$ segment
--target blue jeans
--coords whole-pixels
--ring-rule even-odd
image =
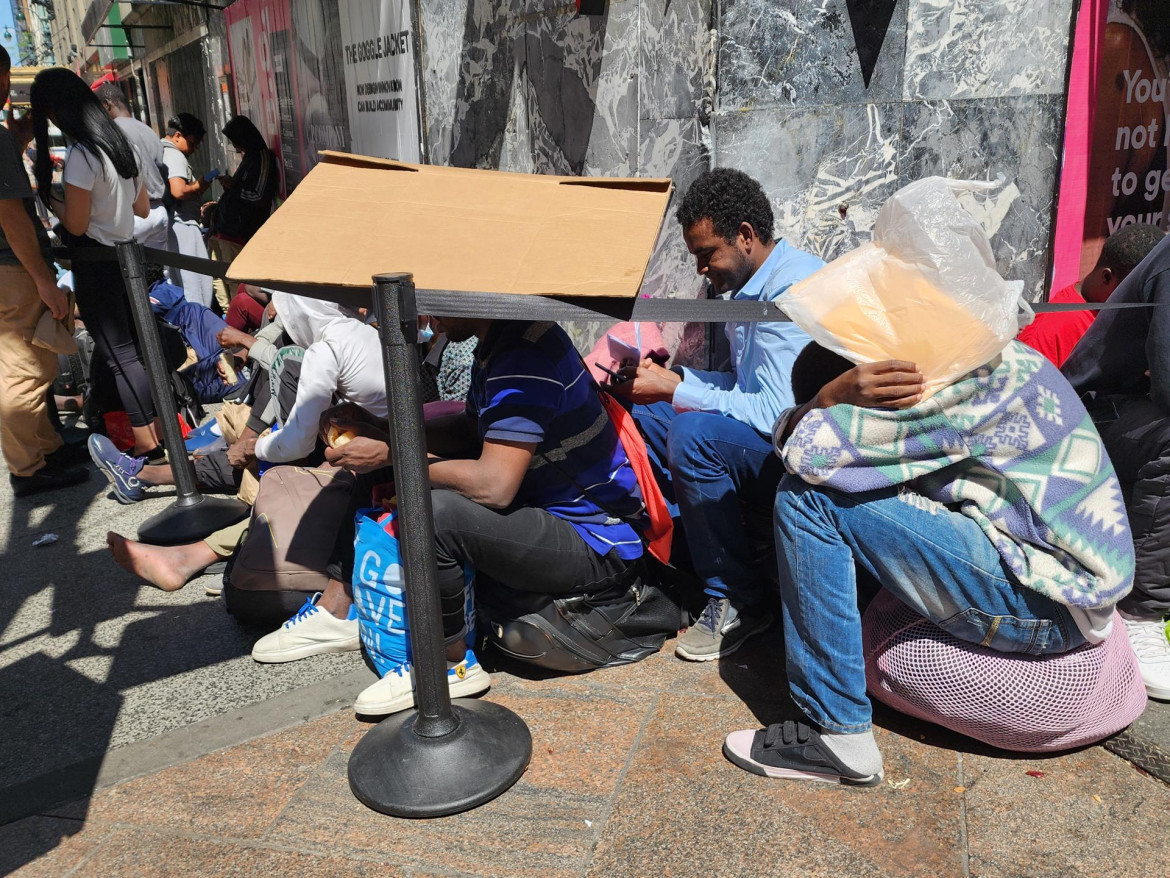
[[[723,415],[700,412],[678,413],[668,401],[634,406],[632,411],[653,460],[662,471],[660,480],[666,500],[681,519],[695,570],[705,582],[705,593],[710,597],[729,598],[745,606],[757,606],[766,600],[764,586],[754,564],[752,550],[744,526],[741,504],[766,512],[773,500],[776,486],[784,472],[782,463],[773,452],[771,440],[742,422]]]
[[[871,705],[867,698],[857,580],[860,569],[916,611],[959,639],[1000,651],[1042,655],[1065,652],[1086,642],[1066,609],[1048,598],[1017,584],[1003,564],[999,553],[975,521],[914,493],[893,488],[852,495],[811,485],[789,474],[779,483],[774,512],[788,678],[793,699],[815,724],[836,732],[863,732],[871,727]]]

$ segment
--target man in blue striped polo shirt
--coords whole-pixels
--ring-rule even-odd
[[[433,318],[452,344],[478,337],[466,412],[427,422],[427,438],[438,573],[448,658],[459,675],[449,674],[453,694],[471,694],[485,690],[490,681],[470,651],[464,652],[464,565],[475,568],[478,581],[496,581],[518,590],[549,594],[585,593],[632,578],[643,549],[640,537],[644,508],[637,481],[618,437],[568,336],[557,324],[463,318]],[[337,423],[360,434],[345,445],[325,452],[332,462],[360,473],[386,466],[391,460],[388,436],[368,425]],[[392,672],[360,694],[354,708],[363,715],[381,715],[410,707],[414,702],[411,674]]]

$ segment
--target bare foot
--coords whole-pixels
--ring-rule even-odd
[[[107,544],[117,563],[124,569],[136,575],[164,591],[171,592],[182,588],[188,580],[219,558],[205,542],[169,547],[153,546],[127,539],[113,532],[107,532]]]

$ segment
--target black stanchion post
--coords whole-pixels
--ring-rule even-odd
[[[374,304],[382,342],[400,520],[400,540],[406,584],[406,602],[418,710],[388,718],[372,729],[355,748],[349,763],[349,782],[354,795],[370,808],[399,817],[432,817],[456,813],[478,806],[505,791],[524,773],[531,756],[531,732],[515,713],[491,702],[462,699],[452,702],[449,696],[434,544],[432,513],[415,341],[417,321],[413,277],[407,273],[374,278]]]
[[[248,513],[248,507],[234,498],[212,498],[201,496],[196,487],[193,465],[187,456],[184,442],[177,418],[177,410],[161,341],[146,286],[142,246],[136,242],[130,241],[116,244],[117,255],[125,281],[132,315],[136,326],[157,415],[161,420],[168,458],[175,479],[178,497],[171,506],[148,519],[138,529],[139,539],[144,542],[165,545],[195,542],[228,525],[240,520]]]

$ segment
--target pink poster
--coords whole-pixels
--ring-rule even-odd
[[[1170,218],[1170,136],[1166,126],[1170,112],[1170,22],[1163,0],[1085,0],[1081,7],[1075,37],[1069,94],[1065,143],[1055,243],[1053,291],[1083,279],[1094,268],[1107,236],[1132,223],[1150,223],[1166,229]]]

